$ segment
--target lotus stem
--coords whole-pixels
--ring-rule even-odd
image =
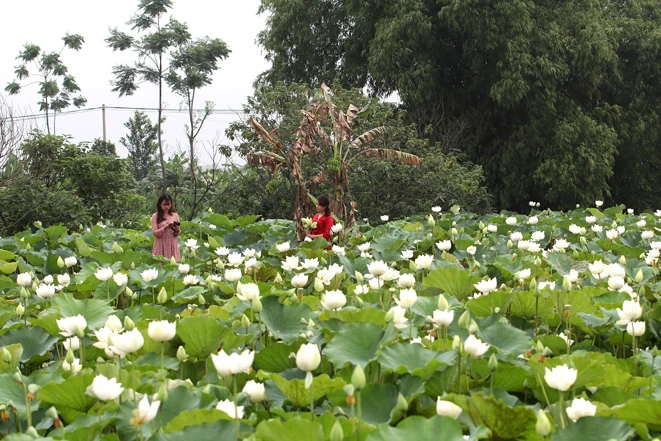
[[[234,400],[233,398],[235,409],[235,413],[234,417],[235,421],[236,433],[237,440],[241,439],[240,438],[240,421],[238,415],[238,408],[237,389],[238,389],[236,376],[232,376],[233,380]]]

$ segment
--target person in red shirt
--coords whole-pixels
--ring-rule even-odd
[[[331,240],[331,228],[334,224],[334,220],[331,214],[329,206],[330,204],[329,198],[325,196],[321,196],[317,199],[316,208],[317,213],[314,215],[312,220],[317,223],[317,227],[311,230],[306,236],[312,239],[324,237],[329,243]]]

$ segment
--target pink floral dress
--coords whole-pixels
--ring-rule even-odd
[[[163,222],[157,223],[157,213],[154,213],[151,219],[152,232],[155,238],[152,253],[154,256],[161,255],[169,259],[174,257],[176,261],[180,261],[180,252],[177,237],[180,233],[175,233],[172,228],[165,228],[171,221],[179,221],[179,217],[177,213],[169,214],[165,213]]]

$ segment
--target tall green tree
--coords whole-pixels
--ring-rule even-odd
[[[577,203],[591,203],[598,198],[612,198],[638,209],[661,204],[661,197],[653,190],[659,170],[647,158],[657,158],[661,144],[651,122],[659,115],[658,82],[654,79],[659,67],[658,30],[661,18],[661,3],[649,0],[618,2],[611,0],[590,0],[546,2],[538,0],[376,0],[337,2],[330,0],[313,0],[304,3],[281,0],[263,0],[261,11],[267,14],[267,28],[258,38],[273,66],[261,77],[267,81],[310,81],[317,83],[336,78],[346,87],[368,87],[371,95],[384,96],[396,91],[419,134],[433,143],[453,142],[449,147],[460,150],[485,168],[488,184],[500,208],[525,209],[529,200],[537,200],[555,208],[568,208]],[[450,136],[458,126],[465,128],[461,137]],[[634,173],[640,165],[651,173]],[[320,15],[336,4],[333,14]]]
[[[38,103],[40,111],[45,113],[47,133],[51,133],[49,113],[53,111],[53,133],[55,133],[56,114],[73,104],[77,108],[85,105],[87,100],[80,95],[72,96],[81,90],[74,77],[69,74],[67,66],[63,62],[61,56],[64,49],[68,48],[77,51],[81,49],[84,39],[81,35],[75,34],[71,35],[67,33],[62,39],[64,43],[59,52],[45,52],[37,45],[29,43],[24,45],[23,51],[20,52],[17,58],[22,62],[15,70],[16,79],[7,85],[5,89],[11,95],[19,93],[24,86],[38,83],[40,100]],[[29,81],[31,76],[36,77],[36,81]],[[31,74],[29,65],[34,69]]]
[[[186,129],[186,134],[189,145],[190,167],[191,181],[193,185],[192,206],[191,218],[194,217],[196,211],[205,194],[198,195],[198,189],[196,175],[198,164],[195,151],[196,140],[204,123],[213,110],[213,103],[207,101],[203,111],[199,112],[195,110],[196,95],[200,89],[212,83],[213,73],[219,69],[218,62],[227,58],[230,52],[226,44],[219,39],[211,39],[207,37],[178,47],[171,53],[172,58],[166,80],[172,90],[184,99],[184,104],[187,108],[189,120]]]
[[[133,175],[136,180],[140,181],[148,176],[149,172],[156,163],[156,155],[158,148],[158,125],[153,125],[147,113],[135,111],[134,116],[127,121],[124,125],[128,131],[126,136],[120,138],[120,143],[129,151],[129,159],[131,162]]]
[[[132,50],[139,59],[132,65],[123,64],[114,66],[113,71],[115,78],[112,90],[119,93],[120,97],[125,95],[130,96],[138,89],[140,83],[146,82],[156,85],[158,89],[158,104],[157,131],[162,180],[162,191],[166,191],[166,172],[161,130],[163,105],[163,96],[165,79],[170,69],[169,61],[167,55],[169,50],[185,44],[190,41],[191,36],[186,25],[170,17],[169,21],[165,21],[165,15],[172,7],[172,0],[140,0],[137,14],[127,23],[138,35],[134,37],[115,28],[111,29],[111,35],[104,41],[115,51],[121,51]]]

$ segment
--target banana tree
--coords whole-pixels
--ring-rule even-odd
[[[318,153],[319,149],[315,144],[315,139],[320,139],[325,143],[330,144],[330,140],[319,126],[319,116],[317,112],[319,108],[314,106],[307,110],[302,110],[303,118],[296,132],[295,143],[287,150],[275,137],[277,129],[269,132],[253,118],[250,123],[257,133],[273,149],[247,154],[247,161],[250,166],[266,166],[272,170],[274,177],[280,168],[288,168],[295,180],[296,187],[295,196],[295,209],[294,216],[297,238],[300,242],[305,236],[305,231],[301,221],[303,217],[311,212],[311,205],[306,184],[300,164],[302,157],[313,152]]]
[[[367,144],[387,134],[387,128],[383,126],[374,128],[354,137],[354,132],[358,127],[357,117],[364,111],[350,104],[346,113],[338,109],[333,102],[331,89],[323,83],[321,89],[322,100],[317,104],[317,114],[323,118],[331,119],[332,129],[330,136],[324,132],[322,139],[333,141],[323,143],[332,151],[327,163],[322,171],[309,181],[312,184],[318,184],[330,179],[333,190],[331,209],[348,226],[355,222],[356,203],[351,194],[349,172],[352,162],[358,158],[363,157],[378,160],[388,160],[414,166],[420,165],[421,161],[419,157],[415,155],[387,148],[366,148]],[[318,124],[314,129],[323,131],[323,124]]]

